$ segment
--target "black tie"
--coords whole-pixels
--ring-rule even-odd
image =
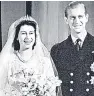
[[[75,46],[77,50],[78,52],[80,48],[80,46],[79,41],[80,43],[81,39],[77,39],[76,41],[76,45]]]

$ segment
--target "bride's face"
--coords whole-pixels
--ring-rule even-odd
[[[21,25],[18,36],[18,40],[20,45],[20,50],[25,50],[31,48],[32,48],[33,45],[35,41],[35,30],[33,26],[27,25],[23,25],[22,27]]]

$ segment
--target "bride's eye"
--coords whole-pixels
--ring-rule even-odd
[[[29,32],[30,35],[35,33],[32,31]]]
[[[22,35],[25,35],[27,33],[25,32],[21,32]]]
[[[30,33],[30,35],[34,33],[30,32],[29,35]]]

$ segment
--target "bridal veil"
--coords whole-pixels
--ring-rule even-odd
[[[54,64],[50,56],[50,54],[47,49],[42,42],[40,37],[38,24],[37,23],[31,16],[24,16],[14,22],[10,27],[9,29],[7,42],[6,43],[3,48],[0,54],[0,96],[2,95],[3,96],[2,93],[3,95],[3,91],[6,83],[6,79],[8,79],[7,76],[8,61],[11,59],[12,54],[14,54],[14,48],[13,43],[15,35],[16,30],[16,26],[21,22],[25,20],[28,21],[34,21],[36,25],[36,44],[33,50],[34,51],[34,55],[36,55],[40,58],[45,57],[49,58],[53,67],[54,72],[57,77],[58,75],[58,74]]]

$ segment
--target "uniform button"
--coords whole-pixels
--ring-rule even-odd
[[[73,89],[70,89],[70,92],[73,92]]]
[[[73,73],[70,73],[70,76],[73,76]]]
[[[89,88],[88,89],[87,87],[86,92],[89,92]]]
[[[86,73],[88,77],[90,74],[89,72]]]
[[[70,81],[71,84],[73,84],[73,81]]]
[[[89,81],[87,79],[86,83],[89,84]]]

